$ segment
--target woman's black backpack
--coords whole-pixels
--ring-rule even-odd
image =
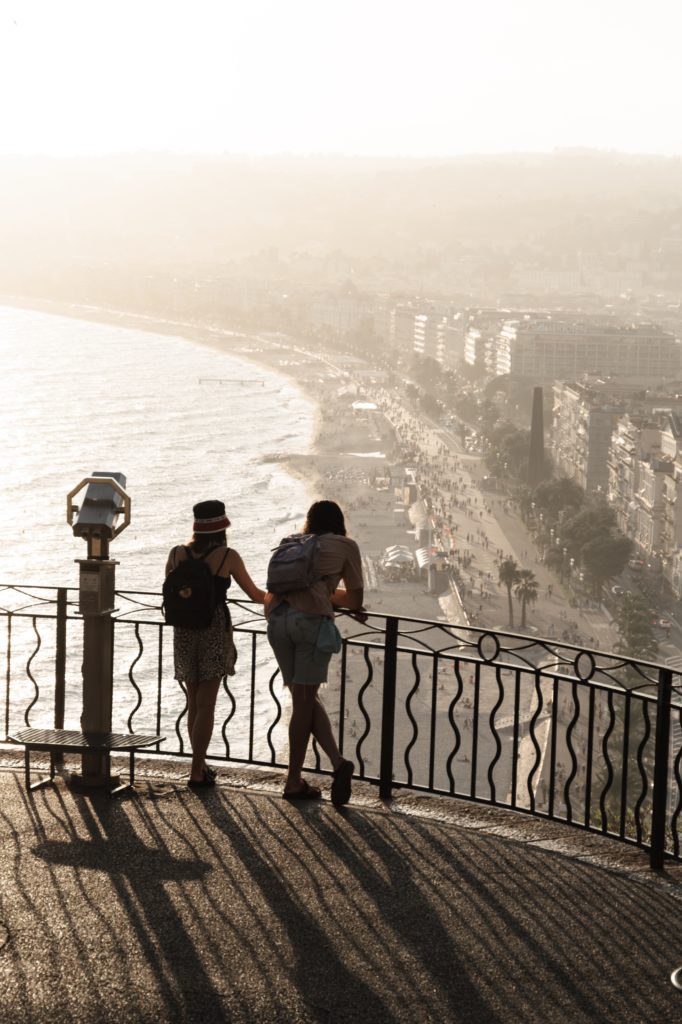
[[[207,628],[211,624],[217,605],[217,597],[213,574],[204,559],[209,552],[199,558],[194,558],[185,547],[188,557],[173,568],[164,581],[162,591],[163,598],[162,609],[166,623],[172,626],[195,630]]]

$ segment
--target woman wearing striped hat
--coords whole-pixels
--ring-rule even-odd
[[[226,594],[232,578],[252,601],[263,603],[265,592],[255,585],[238,553],[227,546],[226,531],[230,524],[223,501],[210,500],[198,503],[193,508],[194,517],[193,534],[189,544],[172,548],[166,566],[166,576],[185,559],[204,560],[213,575],[216,601],[216,609],[210,625],[202,630],[174,626],[174,648],[175,678],[186,685],[188,704],[187,726],[193,755],[189,783],[191,789],[215,785],[215,771],[207,766],[205,758],[213,730],[215,707],[221,680],[226,675],[234,675],[236,655]]]

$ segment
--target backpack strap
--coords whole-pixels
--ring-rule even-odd
[[[218,569],[214,575],[218,576],[219,575],[224,564],[227,559],[230,552],[229,546],[227,547],[223,558],[218,568]]]
[[[192,555],[187,545],[178,545],[173,550],[174,569],[177,565],[176,553],[180,547],[186,552],[187,561],[188,560],[204,561],[212,552],[215,548],[209,550],[205,552],[197,558]],[[227,547],[217,571],[211,575],[218,576],[230,552],[230,548]]]
[[[211,574],[215,576],[218,576],[230,552],[229,546],[227,547],[224,555],[218,568],[215,573]],[[200,555],[198,560],[204,560],[217,548],[213,548],[206,552],[202,555]]]

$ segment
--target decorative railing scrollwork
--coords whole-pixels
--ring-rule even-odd
[[[362,623],[345,614],[338,619],[344,638],[341,655],[334,660],[324,697],[336,726],[341,750],[350,746],[359,777],[379,785],[383,798],[402,787],[472,800],[550,819],[621,840],[680,860],[679,822],[682,811],[682,676],[673,669],[611,653],[509,632],[413,618],[372,614]],[[59,718],[74,728],[80,715],[81,618],[75,613],[76,591],[45,587],[0,585],[1,671],[4,740],[21,724],[48,725]],[[147,729],[166,735],[166,742],[151,755],[189,757],[187,689],[172,678],[171,630],[163,622],[159,593],[118,591],[113,619],[115,648],[114,716],[131,731]],[[225,679],[219,692],[215,736],[209,755],[215,760],[284,768],[286,753],[285,705],[288,700],[268,644],[261,608],[244,599],[229,602],[239,656],[236,675]],[[308,768],[330,772],[313,745]]]

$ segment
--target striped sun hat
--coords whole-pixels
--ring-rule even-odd
[[[226,514],[225,506],[222,501],[214,500],[210,500],[197,503],[193,508],[194,522],[193,530],[195,534],[201,533],[205,534],[221,532],[230,526],[230,521]]]

